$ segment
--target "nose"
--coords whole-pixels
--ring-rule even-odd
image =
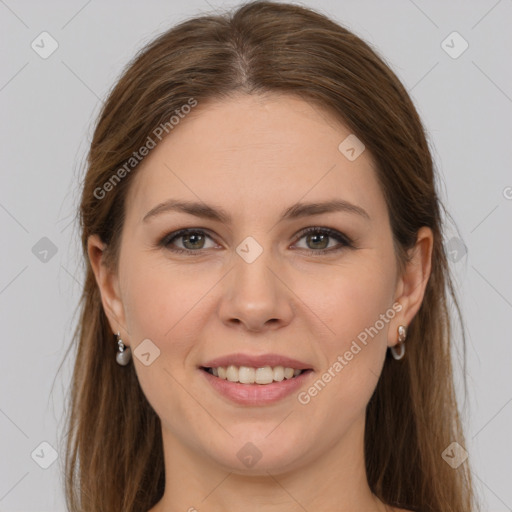
[[[276,261],[272,260],[271,251],[264,250],[256,260],[249,263],[237,255],[234,259],[234,267],[223,281],[223,288],[220,306],[218,311],[222,322],[232,328],[237,326],[245,331],[257,332],[278,329],[287,325],[292,321],[295,309],[293,305],[294,295],[290,288],[287,284],[283,269],[278,266]]]

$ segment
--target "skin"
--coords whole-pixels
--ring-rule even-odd
[[[351,132],[325,112],[296,97],[276,95],[236,97],[198,105],[140,164],[129,191],[117,272],[102,265],[103,244],[96,235],[89,238],[89,255],[113,333],[120,331],[124,343],[134,349],[146,338],[160,349],[160,356],[147,367],[136,357],[132,357],[141,387],[162,422],[166,476],[165,495],[149,512],[242,510],[246,512],[343,511],[391,511],[369,489],[365,473],[363,448],[365,411],[382,369],[387,348],[396,344],[398,325],[408,326],[420,307],[431,268],[432,232],[422,227],[409,264],[402,275],[398,273],[386,203],[377,182],[373,159],[367,150],[351,162],[337,148]],[[353,340],[399,302],[402,308],[323,389],[305,405],[298,402],[297,392],[269,406],[239,406],[216,393],[197,367],[212,358],[238,352],[254,354],[277,353],[305,361],[314,369],[301,390],[306,390],[350,347]],[[370,220],[351,212],[331,212],[281,222],[280,213],[291,204],[342,198],[366,210]],[[170,198],[202,202],[225,209],[234,219],[228,224],[171,210],[142,221],[148,211]],[[174,253],[158,244],[165,235],[183,228],[201,228],[207,232],[203,240],[174,239],[173,246],[202,252],[199,256]],[[322,241],[300,233],[306,227],[330,227],[351,238],[355,247],[345,247],[333,237]],[[248,235],[254,238],[264,250],[256,260],[249,264],[234,251]],[[263,456],[252,468],[245,467],[236,454],[247,442],[253,443]],[[318,249],[341,247],[339,251],[319,255]]]

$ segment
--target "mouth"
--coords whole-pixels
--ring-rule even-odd
[[[312,371],[312,369],[305,369],[280,366],[269,366],[257,367],[227,365],[229,366],[206,367],[202,366],[200,369],[221,380],[225,380],[234,383],[250,385],[256,384],[265,385],[288,380],[292,380],[304,374]]]

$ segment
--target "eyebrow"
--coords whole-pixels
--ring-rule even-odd
[[[154,217],[165,212],[174,211],[188,214],[207,219],[218,221],[225,224],[231,223],[232,219],[231,215],[221,208],[211,206],[201,202],[185,201],[170,199],[159,204],[153,208],[143,217],[142,221],[145,222]],[[358,215],[370,221],[370,215],[362,208],[345,200],[339,199],[324,202],[298,203],[291,206],[282,212],[281,220],[287,220],[333,212],[344,212]]]

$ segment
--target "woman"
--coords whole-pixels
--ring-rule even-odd
[[[91,144],[80,209],[83,249],[87,265],[70,408],[66,468],[66,488],[69,511],[109,510],[167,512],[180,510],[341,511],[421,511],[466,512],[476,510],[464,439],[455,398],[450,353],[450,322],[447,300],[455,297],[442,243],[441,207],[437,195],[433,164],[420,119],[404,87],[376,53],[351,32],[312,10],[286,3],[252,2],[225,16],[204,16],[181,23],[148,45],[127,68],[104,105]]]

